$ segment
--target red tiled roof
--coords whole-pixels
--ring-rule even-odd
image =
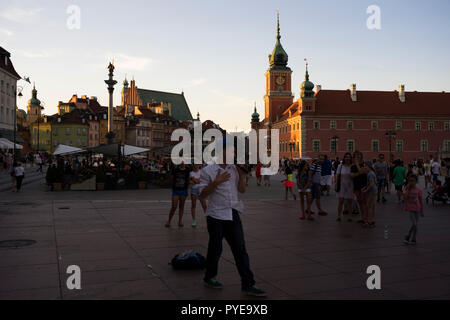
[[[350,114],[357,115],[407,115],[422,116],[426,115],[441,116],[450,116],[450,93],[434,92],[405,92],[405,103],[400,101],[397,91],[356,91],[357,101],[353,102],[351,99],[349,90],[321,90],[315,95],[316,99],[316,110],[315,114],[340,115]]]
[[[11,60],[10,57],[10,53],[4,49],[5,48],[0,47],[0,56],[2,57],[0,60],[0,69],[2,69],[16,77],[18,79],[22,78],[21,77],[15,70]],[[3,57],[6,57],[7,61],[7,65],[5,65],[5,58]]]
[[[316,99],[316,111],[310,114],[321,115],[353,115],[376,116],[423,116],[427,115],[440,116],[450,116],[450,93],[442,92],[405,92],[405,103],[401,102],[398,95],[398,91],[357,91],[357,101],[353,102],[351,99],[349,90],[321,90],[315,94]],[[291,117],[300,115],[298,100],[282,113],[276,122],[283,121],[289,118],[289,111],[291,111]],[[268,120],[264,118],[263,122]]]

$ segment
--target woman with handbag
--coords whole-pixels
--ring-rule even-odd
[[[349,213],[349,217],[348,222],[352,221],[351,216],[352,212],[353,192],[353,180],[351,176],[352,156],[350,153],[345,153],[342,163],[338,166],[337,173],[337,177],[336,188],[335,190],[338,195],[339,200],[338,205],[338,216],[337,221],[339,222],[341,221],[343,206],[346,200]]]

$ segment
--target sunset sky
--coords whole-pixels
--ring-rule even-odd
[[[325,89],[346,89],[355,82],[358,90],[396,90],[399,84],[406,84],[406,91],[450,91],[450,0],[413,1],[409,0],[275,1],[216,1],[210,0],[168,1],[44,0],[2,0],[0,11],[0,46],[11,52],[13,62],[18,73],[35,81],[39,99],[45,102],[45,114],[55,114],[58,101],[67,101],[73,94],[97,96],[103,105],[107,105],[107,90],[103,80],[107,78],[107,65],[113,58],[116,66],[116,77],[115,105],[120,104],[120,91],[126,74],[129,81],[134,76],[137,87],[179,93],[183,90],[194,117],[199,110],[202,120],[212,119],[228,130],[248,130],[255,100],[259,113],[264,114],[263,96],[265,89],[264,73],[268,67],[268,55],[274,47],[276,31],[276,9],[280,10],[281,41],[289,56],[289,65],[293,71],[293,92],[298,99],[300,86],[304,76],[304,57],[309,59],[311,81]],[[381,30],[369,30],[366,25],[367,9],[372,4],[381,8]],[[67,26],[69,5],[77,5],[81,10],[80,30],[70,30]],[[17,102],[20,108],[25,108],[32,87],[22,81],[19,85],[25,86],[24,97]]]

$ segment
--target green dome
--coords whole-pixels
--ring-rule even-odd
[[[34,86],[32,92],[32,97],[29,101],[28,99],[28,104],[31,106],[40,106],[41,102],[38,98],[37,100],[37,91]]]
[[[302,90],[311,91],[314,89],[315,85],[311,81],[307,80],[305,81],[301,84],[301,88]]]
[[[260,116],[258,112],[257,111],[256,107],[255,105],[254,112],[252,115],[252,121],[253,123],[258,122],[259,124],[260,120],[259,122],[259,116]]]
[[[301,91],[301,97],[307,97],[311,98],[314,96],[314,92],[313,90],[315,86],[310,80],[309,82],[308,64],[306,64],[306,67],[305,80],[301,85],[300,87]]]
[[[26,118],[27,114],[25,113],[27,112],[21,109],[18,109],[18,111],[21,115],[22,113],[23,118]]]

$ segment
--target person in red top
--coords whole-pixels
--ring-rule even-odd
[[[261,173],[261,169],[263,166],[259,161],[256,166],[255,173],[257,180],[257,185],[260,186],[261,184],[261,180],[262,176]]]
[[[412,225],[407,236],[405,238],[404,242],[407,244],[416,244],[417,227],[419,216],[424,217],[423,205],[422,200],[422,190],[417,187],[417,181],[418,179],[416,175],[411,175],[408,179],[408,183],[405,188],[404,195],[404,207],[405,211],[409,212],[410,219],[412,223]]]

